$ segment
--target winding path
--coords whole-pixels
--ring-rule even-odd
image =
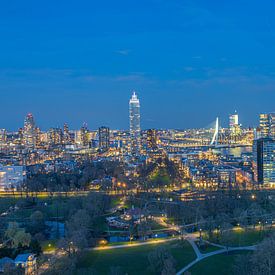
[[[198,247],[195,242],[196,239],[192,236],[189,236],[185,239],[189,242],[193,249],[196,254],[197,258],[179,271],[176,275],[180,275],[187,271],[193,266],[204,259],[212,256],[229,252],[234,251],[244,251],[242,250],[252,251],[256,250],[256,246],[250,246],[234,247],[230,247],[226,248],[225,246],[213,244],[211,244],[218,247],[221,249],[212,252],[206,253],[201,253]]]

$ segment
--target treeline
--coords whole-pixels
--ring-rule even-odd
[[[139,168],[139,181],[143,183],[145,189],[146,188],[153,188],[155,187],[160,188],[177,183],[177,181],[181,179],[181,175],[180,175],[179,171],[174,162],[171,161],[167,158],[160,158],[154,162],[150,163],[143,163]]]
[[[59,172],[41,173],[32,175],[27,179],[24,185],[24,190],[32,192],[38,192],[42,191],[53,192],[66,192],[74,190],[87,190],[89,186],[93,180],[102,180],[103,188],[110,186],[110,180],[103,180],[109,177],[114,177],[120,179],[124,179],[124,164],[120,162],[112,161],[106,161],[96,162],[88,161],[84,163],[77,166],[74,170],[69,173],[67,172],[65,173],[61,171]]]
[[[102,228],[98,227],[98,219],[103,215],[111,208],[111,204],[110,197],[99,193],[91,193],[86,196],[76,197],[67,199],[65,203],[65,208],[66,212],[60,212],[63,216],[61,220],[56,217],[49,217],[49,208],[56,207],[61,204],[56,199],[54,204],[48,203],[48,205],[43,207],[36,204],[37,202],[32,204],[34,211],[29,217],[21,219],[22,221],[11,222],[8,218],[1,223],[2,230],[0,234],[1,243],[4,244],[0,249],[0,256],[9,256],[13,258],[20,253],[30,252],[39,255],[41,252],[41,246],[44,241],[49,238],[48,233],[48,228],[45,222],[50,220],[64,223],[65,227],[65,235],[59,238],[58,247],[69,254],[73,254],[76,252],[95,245],[97,239],[102,235]],[[17,216],[24,211],[24,208],[20,209],[23,203],[22,201],[17,212]],[[24,200],[28,203],[28,199]]]

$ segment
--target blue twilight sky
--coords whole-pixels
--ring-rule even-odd
[[[101,125],[124,129],[128,127],[128,102],[132,89],[136,90],[141,100],[142,128],[182,128],[207,126],[219,115],[225,127],[228,122],[228,114],[238,110],[241,122],[245,125],[256,125],[258,113],[275,111],[275,0],[233,0],[229,1],[213,0],[108,0],[49,0],[45,1],[29,0],[1,0],[0,5],[0,128],[16,129],[22,125],[25,114],[32,111],[37,123],[43,129],[60,126],[66,121],[71,128],[77,129],[86,121],[92,130]]]

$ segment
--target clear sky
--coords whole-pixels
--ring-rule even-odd
[[[136,90],[141,101],[142,128],[180,128],[203,127],[214,121],[216,116],[220,117],[224,126],[228,123],[228,114],[238,110],[241,122],[245,125],[256,125],[258,113],[275,111],[275,0],[233,0],[229,1],[213,0],[119,0],[115,1],[93,0],[49,0],[45,1],[29,0],[3,0],[0,4],[0,128],[15,129],[22,126],[24,117],[29,111],[34,114],[37,124],[43,129],[60,126],[66,121],[71,128],[78,128],[86,121],[92,130],[101,125],[106,125],[112,128],[128,128],[128,103],[132,89]]]

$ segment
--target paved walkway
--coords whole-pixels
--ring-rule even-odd
[[[90,250],[92,250],[96,251],[101,250],[109,250],[123,248],[135,247],[148,245],[153,244],[158,244],[165,243],[177,240],[179,240],[179,237],[175,238],[165,239],[159,239],[142,242],[138,242],[130,243],[119,245],[111,245],[95,247]]]
[[[204,259],[215,255],[222,254],[233,251],[244,251],[242,250],[252,251],[256,250],[256,246],[252,246],[234,247],[230,247],[226,248],[226,247],[221,245],[209,243],[212,245],[218,247],[222,249],[207,253],[201,253],[195,241],[197,240],[192,236],[188,236],[186,239],[190,244],[194,250],[195,253],[197,258],[179,271],[176,275],[180,275],[187,271],[193,266]]]

